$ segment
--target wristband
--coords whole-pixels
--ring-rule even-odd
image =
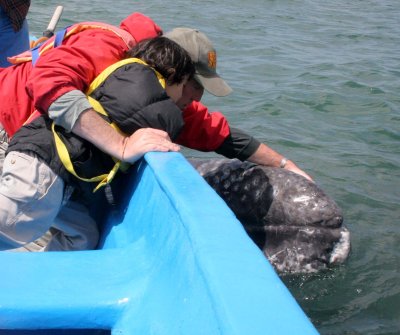
[[[283,157],[280,163],[280,166],[278,167],[283,168],[286,166],[287,162],[288,161],[286,157]]]

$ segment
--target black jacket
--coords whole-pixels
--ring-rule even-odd
[[[168,96],[160,84],[153,70],[143,64],[132,63],[123,66],[115,71],[98,87],[94,90],[91,96],[100,102],[107,113],[110,121],[114,122],[125,134],[130,135],[138,129],[146,127],[161,129],[167,131],[172,139],[177,137],[184,124],[181,111]],[[47,116],[43,115],[20,129],[13,137],[6,152],[15,151],[20,151],[28,153],[34,153],[47,163],[51,169],[67,183],[83,191],[89,187],[92,191],[96,184],[81,181],[66,170],[58,156],[51,127],[52,122]],[[102,152],[89,142],[71,133],[66,132],[62,127],[56,127],[57,132],[67,147],[76,172],[81,177],[88,178],[109,172],[114,165],[113,159],[108,155]]]

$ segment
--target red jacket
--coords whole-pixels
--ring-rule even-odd
[[[205,151],[215,151],[222,143],[230,133],[229,124],[225,117],[219,112],[209,112],[207,107],[199,102],[193,101],[183,112],[183,116],[185,124],[177,140],[177,143],[196,150]]]
[[[144,39],[154,37],[162,33],[161,29],[149,18],[139,13],[134,13],[121,22],[120,28],[128,32],[134,39],[132,45],[128,45],[124,40],[114,32],[102,29],[89,29],[81,31],[66,38],[60,46],[48,52],[41,55],[34,68],[30,61],[26,62],[0,70],[0,122],[10,137],[14,134],[36,109],[42,113],[47,113],[49,106],[62,95],[72,90],[79,90],[85,92],[92,81],[108,66],[124,58],[125,54],[134,43]],[[219,113],[208,113],[207,108],[200,103],[192,103],[184,112],[185,126],[179,138],[179,143],[191,148],[206,151],[212,151],[219,147],[224,140],[229,134],[229,127],[225,118]]]
[[[126,45],[125,41],[112,31],[93,29],[87,29],[65,39],[62,45],[41,56],[33,69],[31,62],[26,62],[4,69],[0,69],[0,99],[1,103],[0,110],[0,122],[11,137],[36,109],[42,113],[46,113],[50,105],[60,96],[74,89],[84,91],[97,75],[110,65],[124,57],[125,53],[131,46]],[[131,34],[136,41],[160,35],[162,31],[150,18],[138,13],[134,13],[121,22],[121,28]]]

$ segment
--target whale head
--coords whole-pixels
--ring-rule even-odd
[[[343,224],[343,215],[339,205],[314,183],[299,175],[284,169],[261,166],[235,159],[190,159],[189,161],[227,204],[234,213],[256,245],[260,248],[279,273],[306,273],[319,271],[344,262],[348,257],[350,250],[350,234],[348,230]]]

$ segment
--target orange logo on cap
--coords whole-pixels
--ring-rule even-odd
[[[216,53],[215,51],[211,51],[209,52],[208,53],[208,67],[213,68],[211,69],[216,69],[217,58]]]

